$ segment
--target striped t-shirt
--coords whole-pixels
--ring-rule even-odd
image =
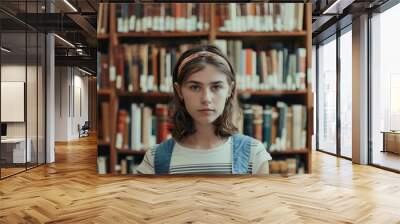
[[[171,158],[170,170],[170,174],[232,174],[232,153],[231,146],[232,137],[229,137],[226,142],[216,147],[209,149],[194,149],[183,146],[176,142],[175,143]],[[253,138],[251,145],[251,151],[249,165],[249,173],[256,174],[258,170],[263,164],[265,162],[272,159],[261,142]],[[155,146],[153,148],[147,151],[141,164],[137,168],[138,173],[145,174],[154,174],[154,164]],[[268,174],[268,164],[266,164],[266,169],[263,173]]]

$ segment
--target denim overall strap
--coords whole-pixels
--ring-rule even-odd
[[[154,159],[154,164],[155,174],[168,174],[170,169],[170,164],[173,148],[175,143],[172,137],[169,139],[156,147],[156,149]]]
[[[232,137],[232,174],[246,174],[248,173],[249,161],[250,160],[251,144],[252,138],[249,137],[241,134],[234,134]]]

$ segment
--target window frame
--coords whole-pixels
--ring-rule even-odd
[[[340,55],[340,45],[341,39],[340,41],[341,36],[348,32],[352,32],[352,22],[348,22],[350,23],[341,28],[336,27],[336,32],[329,36],[324,39],[318,41],[315,45],[316,53],[315,51],[316,57],[316,117],[316,151],[325,153],[342,158],[352,161],[352,158],[342,155],[341,144],[341,129],[340,106],[341,101],[340,96],[340,90],[341,92],[340,85],[341,78]],[[320,133],[319,126],[319,96],[320,92],[319,89],[320,85],[319,72],[319,61],[320,55],[318,50],[321,44],[325,44],[329,42],[336,40],[336,62],[335,60],[336,66],[336,152],[332,153],[320,148],[319,137]],[[347,18],[343,18],[348,21]]]

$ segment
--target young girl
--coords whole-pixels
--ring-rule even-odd
[[[172,138],[148,150],[142,162],[137,169],[138,173],[147,174],[269,174],[268,160],[272,159],[260,141],[248,136],[237,134],[237,129],[232,122],[232,116],[236,99],[236,80],[232,65],[219,49],[213,46],[207,45],[191,49],[183,53],[177,62],[173,72],[174,96],[172,103],[173,112],[172,117]]]

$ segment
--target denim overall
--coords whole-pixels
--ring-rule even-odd
[[[232,174],[247,174],[248,172],[252,138],[241,134],[233,134],[232,137],[232,169]],[[154,159],[155,174],[167,174],[169,173],[171,158],[175,142],[171,137],[163,143],[157,146]]]

